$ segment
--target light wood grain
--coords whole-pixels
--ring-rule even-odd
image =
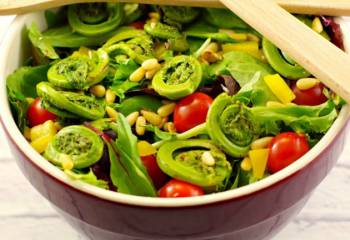
[[[0,0],[0,15],[5,15],[20,14],[28,12],[40,10],[57,7],[69,4],[85,2],[138,2],[146,4],[182,5],[185,6],[212,7],[225,7],[219,0],[171,0],[173,1],[165,0]],[[288,11],[294,13],[314,14],[336,16],[350,16],[350,0],[273,0]],[[255,2],[260,2],[259,0]]]
[[[350,56],[322,37],[279,6],[271,0],[221,0],[225,5],[281,49],[311,73],[318,78],[348,102],[350,102]]]

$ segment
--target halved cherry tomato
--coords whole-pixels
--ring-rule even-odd
[[[198,186],[189,183],[174,179],[172,179],[165,185],[159,190],[159,196],[165,198],[169,198],[188,197],[199,196],[204,195],[204,192],[202,188]]]
[[[285,132],[287,133],[282,133],[276,136],[272,140],[269,145],[269,149],[268,169],[270,173],[274,173],[279,171],[293,163],[307,152],[308,152],[310,148],[305,136],[301,134],[299,134],[292,132]]]
[[[174,111],[174,121],[175,127],[178,132],[184,132],[198,125],[205,122],[206,120],[207,113],[213,101],[211,97],[203,93],[198,92],[188,96],[184,98],[178,102]]]
[[[40,98],[36,98],[30,105],[27,111],[27,118],[29,122],[30,127],[32,127],[43,123],[47,121],[47,120],[51,120],[55,121],[57,117],[56,116],[56,115],[50,112],[42,107],[41,100]]]
[[[156,158],[154,155],[150,155],[148,156],[142,156],[141,159],[146,168],[148,173],[152,180],[156,188],[158,189],[164,185],[169,179],[169,177],[164,173],[162,171],[159,167],[157,163]]]
[[[293,91],[296,97],[294,101],[293,102],[299,105],[306,105],[313,106],[321,104],[327,101],[327,97],[324,95],[323,91],[325,87],[322,83],[315,84],[317,85],[312,88],[307,90],[301,90],[297,87],[295,83],[292,86]]]
[[[145,23],[142,21],[136,21],[130,24],[130,25],[137,29],[143,30],[144,28]]]

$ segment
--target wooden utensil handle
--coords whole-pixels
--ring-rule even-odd
[[[292,15],[270,0],[221,0],[226,6],[241,17],[245,21],[266,37],[278,47],[285,52],[307,70],[318,78],[348,102],[350,102],[350,56],[325,39],[305,25]],[[264,24],[264,19],[275,19],[275,21],[270,21]]]
[[[225,7],[219,0],[171,0],[173,1],[165,0],[0,0],[0,15],[6,15],[17,14],[40,10],[57,7],[70,4],[85,2],[131,2],[135,3],[139,2],[147,4],[163,4],[172,5],[189,6],[212,7]],[[350,0],[273,0],[288,11],[294,13],[316,14],[320,15],[343,16],[350,15]]]

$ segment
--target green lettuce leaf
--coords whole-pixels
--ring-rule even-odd
[[[265,83],[263,79],[267,75],[274,73],[273,69],[268,65],[255,58],[248,54],[244,52],[236,51],[232,51],[223,55],[223,61],[212,65],[209,70],[209,75],[220,75],[222,74],[231,75],[237,82],[240,85],[241,89],[235,97],[239,101],[248,104],[252,103],[253,106],[261,106],[265,105],[269,101],[279,101],[269,88]]]
[[[279,133],[286,127],[291,129],[296,132],[309,133],[326,133],[336,119],[338,115],[335,104],[331,101],[327,101],[326,103],[316,106],[307,106],[293,105],[277,107],[255,107],[251,108],[252,112],[261,126],[265,135],[275,135]]]
[[[23,132],[26,125],[26,114],[28,106],[26,99],[28,97],[35,98],[37,97],[36,86],[39,82],[43,81],[47,81],[47,72],[49,68],[49,65],[42,65],[44,66],[30,67],[24,67],[20,68],[7,77],[6,84],[8,95],[8,97],[12,112],[15,118],[17,124],[22,132]]]
[[[73,180],[79,180],[95,186],[105,189],[109,189],[108,182],[105,182],[107,181],[97,179],[97,178],[91,169],[90,169],[88,173],[78,172],[75,169],[75,172],[74,172],[70,170],[64,170],[65,174]]]

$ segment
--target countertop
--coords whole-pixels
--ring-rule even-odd
[[[0,127],[0,234],[2,240],[87,240],[75,231],[61,218],[44,198],[40,196],[24,177],[17,166],[12,155],[9,151],[2,128]],[[324,240],[328,239],[337,240],[345,240],[350,239],[350,129],[346,129],[348,133],[346,147],[337,164],[330,174],[319,186],[304,209],[283,231],[274,238],[274,240]],[[3,35],[12,19],[12,17],[0,17],[0,37]]]

